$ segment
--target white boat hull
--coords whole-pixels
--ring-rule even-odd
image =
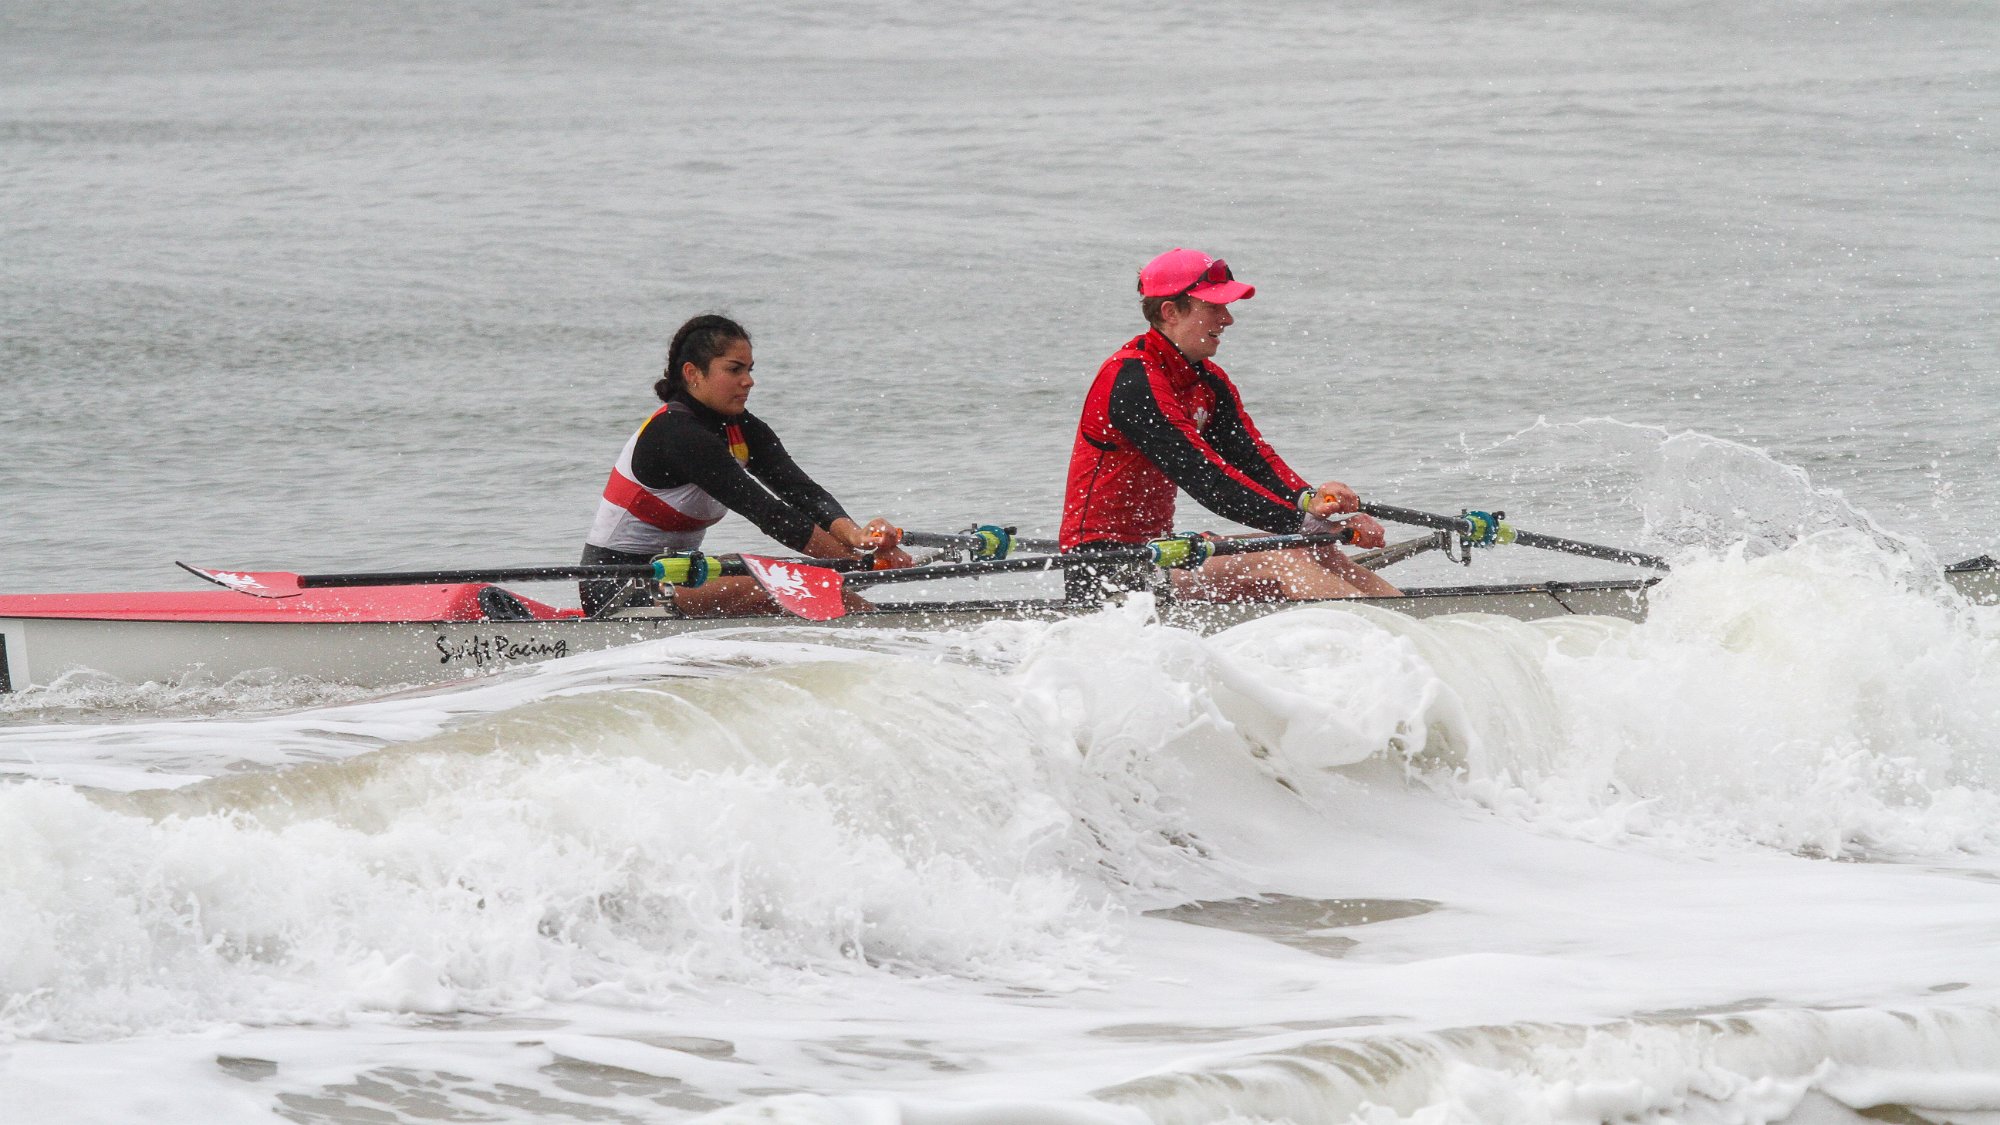
[[[657,614],[590,620],[443,622],[233,622],[110,620],[82,618],[0,618],[0,692],[50,683],[64,675],[86,670],[128,682],[170,681],[192,676],[221,680],[247,673],[267,671],[366,687],[386,687],[470,678],[519,665],[702,630],[774,625],[843,628],[940,629],[1006,618],[1058,617],[1065,613],[1059,602],[1027,601],[890,607],[881,612],[810,624],[783,617],[692,620]],[[1525,619],[1583,612],[1635,618],[1644,615],[1644,591],[1639,584],[1618,584],[1612,589],[1573,587],[1515,588],[1370,600],[1370,605],[1420,616],[1460,612],[1492,612]],[[1224,606],[1181,604],[1167,610],[1172,623],[1200,629],[1221,628],[1286,607],[1272,604]]]
[[[162,682],[197,676],[220,680],[263,671],[368,687],[391,687],[471,678],[515,666],[703,630],[807,623],[784,617],[689,620],[653,612],[598,621],[579,619],[452,622],[258,622],[111,620],[76,617],[0,617],[0,691],[16,691],[86,670],[131,682]],[[1457,613],[1489,613],[1527,620],[1578,614],[1644,619],[1649,580],[1446,588],[1360,602],[1309,603],[1335,606],[1361,604],[1420,617]],[[961,627],[1004,618],[1054,618],[1066,612],[1058,601],[901,604],[808,627],[918,629]],[[1217,605],[1181,603],[1166,608],[1168,622],[1205,631],[1222,628],[1303,603]],[[1953,584],[1976,601],[2000,601],[2000,573],[1988,567],[1951,573]]]

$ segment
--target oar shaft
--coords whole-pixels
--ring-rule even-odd
[[[1623,548],[1606,546],[1516,529],[1506,524],[1512,542],[1525,546],[1603,560],[1635,564],[1662,570],[1670,569],[1669,563],[1659,556]],[[1467,517],[1445,515],[1366,501],[1360,506],[1363,513],[1387,521],[1448,531],[1474,539],[1479,537],[1478,531]]]
[[[1520,545],[1609,561],[1636,564],[1664,571],[1670,569],[1670,563],[1658,556],[1628,549],[1593,544],[1515,529],[1512,541]]]
[[[1414,526],[1420,526],[1466,534],[1470,534],[1470,522],[1464,517],[1432,513],[1369,501],[1362,501],[1360,511],[1378,519]]]
[[[941,533],[905,530],[902,534],[902,543],[909,546],[939,549],[965,550],[978,553],[990,551],[994,544],[987,538],[977,533]],[[1041,553],[1052,553],[1060,549],[1057,540],[1024,538],[1008,535],[1008,550]]]
[[[1265,550],[1334,545],[1342,545],[1349,542],[1350,537],[1344,530],[1339,532],[1260,536],[1241,538],[1224,538],[1215,540],[1213,554],[1224,555],[1255,552]]]
[[[652,580],[660,576],[653,564],[581,564],[531,567],[446,569],[422,571],[340,573],[297,576],[300,588],[363,587],[430,584],[523,582],[594,579],[619,580]],[[739,558],[708,555],[708,564],[716,568],[708,577],[743,576],[749,573]],[[846,571],[868,566],[867,560],[835,560],[807,559],[798,561],[823,569]]]
[[[580,565],[501,568],[473,568],[418,571],[303,574],[298,576],[299,585],[304,588],[387,586],[476,582],[515,582],[594,579],[620,580],[652,577],[655,569],[649,564]],[[742,573],[740,563],[735,573]]]
[[[1044,571],[1062,568],[1074,556],[1042,555],[1013,558],[952,563],[934,563],[897,569],[852,573],[845,575],[844,584],[849,587],[861,587],[889,583],[977,576],[1006,573]]]
[[[1431,533],[1376,549],[1359,552],[1350,556],[1350,561],[1366,569],[1379,570],[1429,551],[1448,549],[1449,535],[1440,530]]]
[[[931,564],[909,568],[853,573],[845,577],[845,585],[850,587],[1018,572],[1035,572],[1119,562],[1155,562],[1155,549],[1149,544],[1098,551],[948,564]],[[1212,540],[1212,555],[1222,555],[1276,549],[1339,544],[1343,537],[1337,534],[1307,534]]]

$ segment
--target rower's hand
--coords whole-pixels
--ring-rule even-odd
[[[846,547],[854,551],[865,551],[874,549],[882,538],[885,530],[892,531],[896,530],[883,519],[878,518],[870,522],[865,529],[849,518],[841,517],[827,525],[827,530]]]
[[[1386,535],[1382,526],[1371,517],[1358,513],[1339,519],[1331,519],[1315,516],[1307,516],[1302,523],[1301,532],[1310,535],[1344,535],[1343,543],[1364,548],[1376,548],[1386,545]]]
[[[899,547],[903,531],[887,520],[879,517],[870,521],[865,527],[859,526],[849,519],[836,520],[827,530],[849,553],[849,557],[863,553],[873,552],[875,569],[890,569],[912,565],[913,559]]]
[[[1342,482],[1330,481],[1319,486],[1314,490],[1315,494],[1306,509],[1307,514],[1327,519],[1341,513],[1358,512],[1360,508],[1360,498],[1356,492]]]
[[[913,565],[914,559],[900,547],[902,529],[892,524],[884,518],[877,517],[862,529],[863,533],[871,538],[874,560],[873,569],[879,570],[903,568]]]
[[[1345,526],[1354,534],[1350,541],[1353,546],[1370,549],[1384,547],[1386,543],[1386,532],[1382,525],[1373,518],[1364,514],[1357,514],[1344,521]]]

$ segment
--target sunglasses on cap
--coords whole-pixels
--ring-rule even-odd
[[[1186,295],[1197,286],[1219,284],[1233,280],[1233,273],[1225,261],[1219,258],[1212,261],[1202,273],[1181,290],[1179,295]]]

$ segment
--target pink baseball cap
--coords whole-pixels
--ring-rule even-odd
[[[1213,304],[1223,304],[1254,296],[1256,288],[1234,279],[1229,267],[1224,261],[1194,250],[1175,248],[1157,256],[1145,265],[1139,273],[1139,286],[1142,297],[1171,297],[1185,294]]]

